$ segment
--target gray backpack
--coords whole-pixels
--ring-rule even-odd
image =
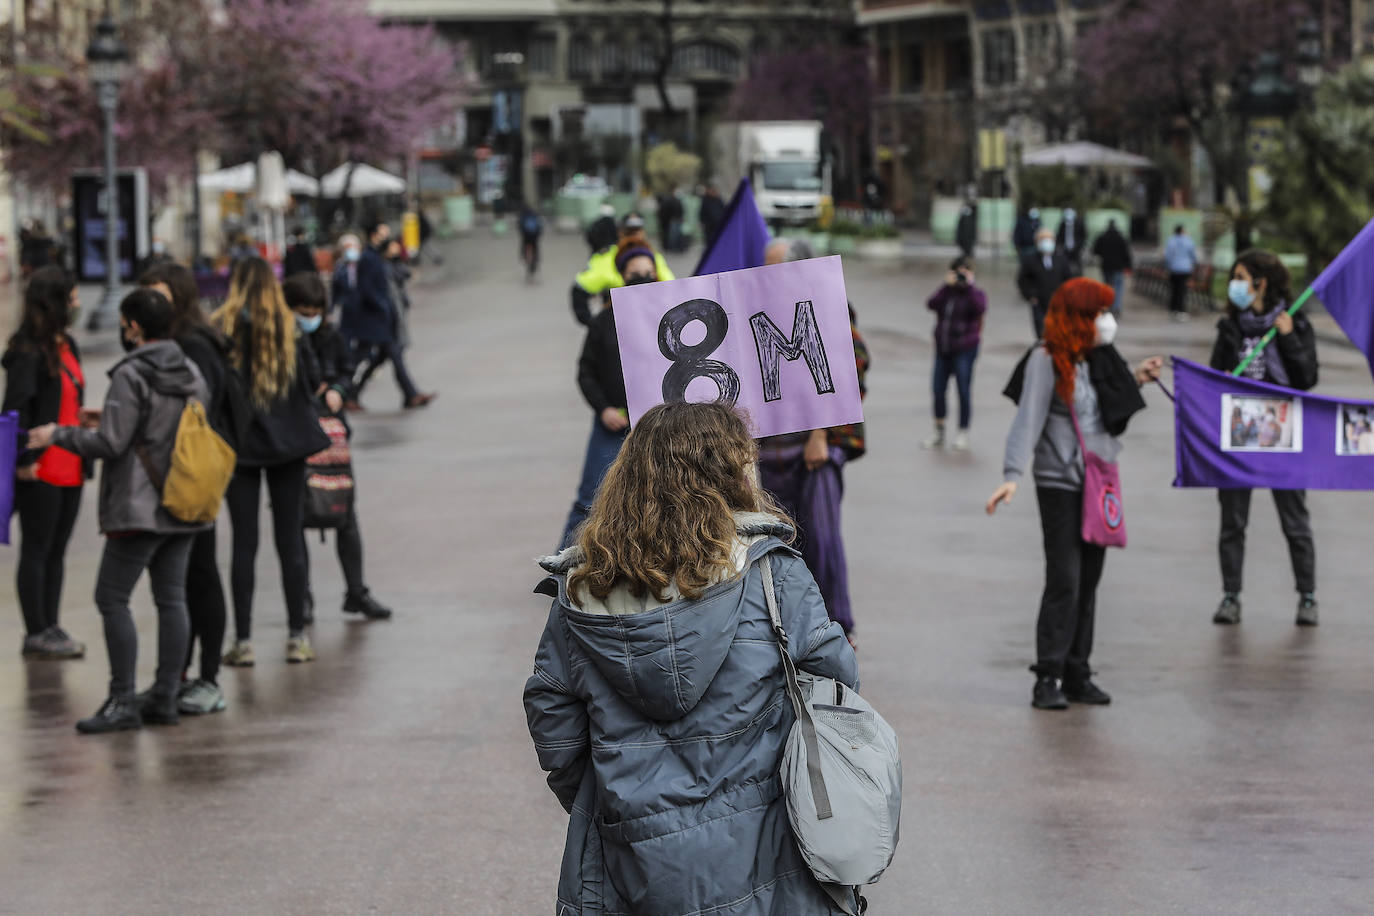
[[[899,837],[902,775],[898,739],[893,729],[856,691],[835,680],[798,671],[787,651],[788,640],[778,609],[770,557],[760,559],[766,601],[780,651],[787,692],[797,717],[785,744],[781,772],[789,820],[804,860],[829,896],[846,913],[857,916],[865,907],[856,887],[876,882],[891,863]]]

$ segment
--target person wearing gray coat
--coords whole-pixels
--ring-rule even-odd
[[[784,742],[794,722],[757,561],[771,554],[781,616],[797,668],[857,686],[857,662],[840,626],[829,619],[819,589],[799,554],[783,542],[792,538],[792,527],[768,515],[739,515],[737,531],[745,547],[738,575],[709,588],[700,599],[647,607],[589,600],[582,606],[568,596],[567,575],[582,558],[578,546],[541,562],[548,574],[536,590],[555,599],[524,695],[530,730],[549,785],[571,816],[559,882],[556,914],[745,914],[781,916],[842,913],[825,895],[801,857],[788,820],[779,771]]]
[[[174,341],[167,339],[173,316],[172,305],[158,292],[141,288],[126,296],[120,307],[122,341],[129,354],[111,369],[109,390],[102,410],[82,427],[39,427],[30,432],[29,447],[56,445],[87,459],[103,459],[98,508],[100,528],[107,538],[97,578],[95,601],[101,614],[111,668],[110,695],[95,715],[76,724],[83,734],[139,728],[142,724],[177,724],[176,696],[186,652],[189,625],[185,591],[186,571],[193,536],[210,525],[182,523],[168,513],[138,451],[144,449],[148,462],[165,480],[182,411],[189,398],[208,403],[208,390],[202,375]],[[128,604],[132,589],[146,568],[158,614],[158,662],[155,686],[141,701],[134,694],[138,639]]]

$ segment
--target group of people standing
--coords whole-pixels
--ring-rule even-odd
[[[76,523],[84,484],[100,461],[99,526],[106,539],[95,588],[111,670],[109,696],[94,715],[77,723],[78,731],[96,733],[178,722],[179,716],[219,712],[227,703],[218,682],[220,665],[251,667],[257,662],[251,639],[262,490],[266,483],[288,627],[285,661],[306,664],[317,657],[307,631],[315,616],[305,537],[307,458],[332,447],[320,418],[344,416],[373,368],[390,358],[408,408],[432,401],[409,383],[396,334],[400,319],[395,277],[386,263],[390,227],[376,224],[366,253],[351,235],[340,240],[344,256],[333,282],[342,328],[326,320],[331,298],[314,265],[279,282],[271,264],[253,255],[236,262],[226,300],[211,315],[204,312],[193,273],[183,265],[164,260],[150,267],[120,305],[120,338],[127,355],[113,367],[103,408],[85,407],[86,378],[71,328],[80,306],[75,282],[60,266],[35,270],[25,290],[23,318],[6,349],[4,410],[14,410],[27,433],[16,471],[15,498],[22,536],[16,582],[25,625],[22,655],[34,659],[80,659],[86,649],[59,622],[66,548]],[[228,622],[213,520],[187,521],[170,512],[163,495],[188,406],[194,403],[234,457],[224,498],[233,535],[230,579],[235,637],[229,652],[222,652]],[[339,560],[347,587],[341,610],[374,621],[392,616],[366,586],[356,506],[335,522]],[[129,607],[131,589],[147,570],[157,611],[158,664],[154,684],[141,694],[134,691],[138,638]],[[190,677],[195,644],[201,646],[198,676]]]

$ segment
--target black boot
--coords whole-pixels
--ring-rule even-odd
[[[1032,706],[1037,709],[1052,710],[1062,710],[1067,709],[1069,704],[1060,686],[1059,679],[1048,675],[1038,675],[1033,690]]]
[[[140,712],[143,723],[149,725],[165,725],[170,726],[179,724],[179,707],[177,697],[160,695],[150,690],[138,696],[141,706]]]
[[[1085,675],[1081,677],[1064,677],[1062,692],[1066,699],[1073,703],[1092,705],[1107,705],[1111,703],[1111,696],[1093,683],[1090,676]]]
[[[368,589],[364,589],[358,592],[351,592],[346,595],[342,609],[344,613],[359,614],[370,620],[378,620],[387,619],[392,616],[392,611],[380,603],[373,597]]]
[[[136,729],[141,728],[142,722],[136,697],[131,696],[110,696],[94,715],[76,722],[76,729],[83,734],[93,734]]]

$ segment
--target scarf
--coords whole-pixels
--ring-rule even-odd
[[[1260,314],[1249,308],[1240,311],[1236,319],[1242,335],[1241,360],[1249,355],[1259,344],[1264,335],[1272,328],[1277,317],[1285,305],[1281,304],[1267,313]],[[1283,386],[1289,386],[1289,377],[1277,348],[1277,340],[1274,339],[1256,356],[1243,373],[1246,377]]]

